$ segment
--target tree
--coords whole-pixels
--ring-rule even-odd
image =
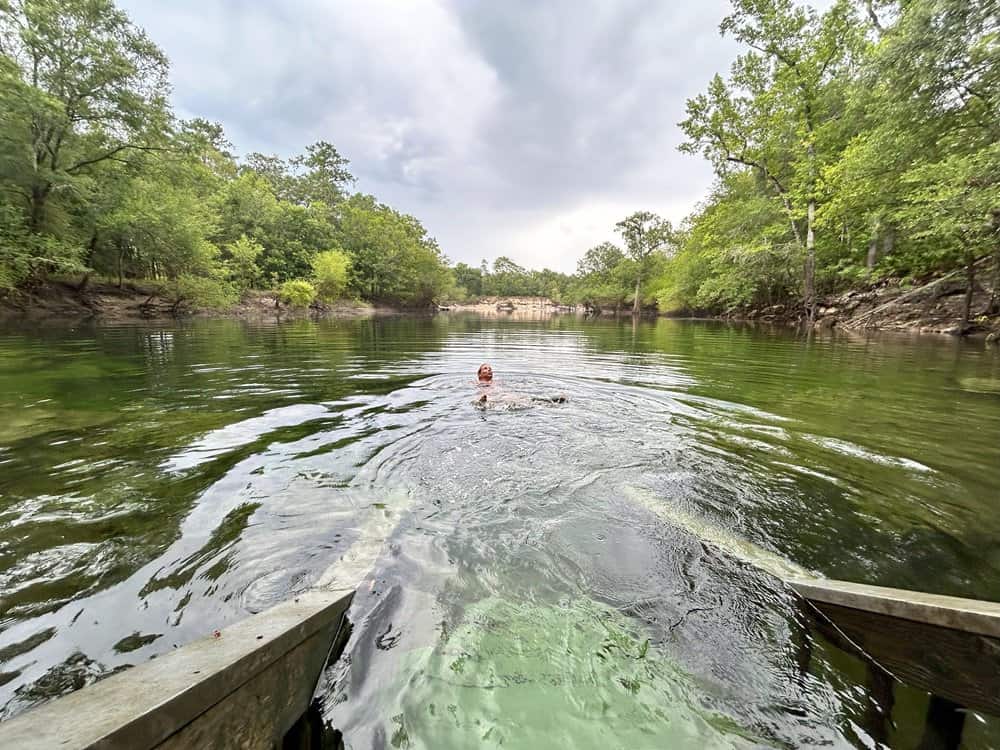
[[[1000,143],[970,155],[957,153],[935,162],[919,162],[902,176],[907,188],[905,200],[897,212],[899,220],[915,240],[925,247],[924,252],[945,260],[949,266],[963,264],[966,270],[966,288],[959,327],[960,333],[968,332],[971,316],[971,306],[976,280],[975,268],[978,259],[997,250],[996,217],[1000,200]]]
[[[851,12],[846,0],[839,0],[822,16],[793,4],[791,0],[735,0],[733,13],[721,23],[723,33],[729,32],[763,56],[770,66],[771,94],[786,101],[801,152],[796,171],[799,201],[806,204],[805,260],[803,278],[803,295],[808,321],[815,318],[816,287],[815,282],[816,260],[815,224],[823,155],[820,151],[821,124],[829,114],[828,90],[831,79],[838,72],[837,65],[844,57],[856,26],[851,23]]]
[[[330,142],[320,141],[307,147],[305,154],[291,158],[290,164],[297,174],[291,185],[291,200],[302,205],[322,203],[329,207],[335,206],[344,199],[347,188],[355,181],[348,169],[349,162]]]
[[[574,280],[569,285],[569,297],[575,302],[597,307],[611,304],[618,311],[631,291],[635,276],[633,272],[634,262],[628,259],[623,251],[611,242],[605,242],[588,250],[578,262]]]
[[[343,251],[335,249],[318,253],[313,259],[312,263],[314,284],[316,288],[318,298],[327,302],[335,301],[343,296],[346,291],[349,282],[351,263],[350,257]]]
[[[270,188],[270,192],[278,199],[288,201],[292,199],[293,191],[293,179],[287,162],[274,154],[267,155],[257,152],[252,152],[243,159],[239,170],[242,175],[253,175],[260,178],[266,182]]]
[[[276,198],[301,206],[321,203],[330,208],[344,200],[346,192],[355,179],[348,169],[349,161],[341,155],[334,145],[325,141],[320,141],[307,147],[304,154],[293,157],[287,161],[274,154],[251,153],[243,161],[241,173],[258,175],[267,182]]]
[[[175,315],[186,307],[222,309],[232,305],[236,300],[236,295],[233,288],[217,279],[187,274],[183,274],[168,282],[164,287],[163,294],[172,304]]]
[[[762,189],[759,174],[739,172],[727,176],[720,181],[707,201],[686,221],[680,232],[675,233],[676,251],[667,263],[660,277],[651,281],[660,310],[716,310],[731,311],[740,307],[768,306],[786,302],[795,294],[799,275],[796,266],[799,260],[798,248],[789,233],[784,208],[773,191]]]
[[[174,279],[182,275],[213,276],[219,257],[218,249],[211,239],[215,232],[216,218],[211,206],[198,192],[198,175],[190,171],[202,168],[189,162],[158,160],[133,174],[119,175],[112,182],[115,188],[106,208],[96,219],[94,234],[94,250],[89,259],[96,270],[117,275],[120,287],[126,275],[154,278]]]
[[[264,250],[260,244],[243,235],[239,239],[227,246],[224,261],[227,271],[227,276],[236,289],[243,291],[253,288],[260,282],[262,274],[257,262]]]
[[[504,296],[514,296],[519,295],[534,296],[535,290],[530,287],[529,275],[526,269],[506,256],[500,256],[494,261],[491,276],[491,284],[494,294]]]
[[[483,295],[483,274],[481,268],[473,268],[462,262],[456,264],[453,270],[458,285],[466,290],[467,294],[473,298],[477,298]]]
[[[14,64],[0,76],[0,99],[3,105],[3,128],[27,146],[18,173],[6,175],[25,195],[30,231],[41,232],[46,226],[46,210],[52,194],[60,190],[72,191],[86,172],[107,161],[129,163],[139,153],[158,148],[167,113],[167,60],[157,46],[108,0],[13,0],[0,8],[0,53]]]
[[[793,234],[804,252],[802,297],[809,321],[815,316],[816,284],[816,218],[820,194],[820,174],[830,151],[823,147],[830,139],[826,130],[839,128],[834,111],[840,104],[837,87],[831,85],[848,53],[857,43],[857,28],[846,0],[840,0],[821,16],[788,0],[734,0],[734,12],[722,21],[722,33],[731,33],[753,51],[738,58],[732,69],[733,84],[741,93],[734,93],[717,75],[707,93],[688,102],[688,117],[681,125],[689,139],[681,150],[705,152],[723,175],[731,164],[758,171],[780,197],[786,209]],[[804,233],[798,224],[804,220]]]
[[[635,292],[633,308],[633,315],[639,314],[641,303],[641,284],[644,277],[649,272],[654,253],[662,251],[672,239],[672,228],[669,222],[650,212],[640,211],[632,214],[616,224],[616,228],[624,239],[628,255],[634,263],[635,283]]]
[[[396,211],[380,203],[372,196],[356,194],[338,208],[340,218],[337,229],[338,244],[351,256],[351,285],[359,295],[366,299],[420,306],[428,304],[454,286],[454,279],[437,244],[416,218]]]
[[[175,149],[194,158],[211,175],[218,180],[231,180],[237,175],[236,159],[232,151],[233,145],[226,136],[222,125],[216,122],[211,122],[201,118],[194,118],[181,123],[175,138]]]
[[[1000,312],[1000,124],[1000,18],[994,3],[969,3],[958,0],[916,0],[907,4],[895,27],[888,30],[875,58],[875,66],[890,84],[891,102],[908,117],[901,130],[924,145],[912,167],[904,172],[899,181],[908,189],[899,206],[898,217],[912,229],[915,238],[934,257],[945,256],[943,265],[965,264],[966,290],[960,327],[963,333],[969,328],[977,258],[992,253],[994,260],[992,300],[986,312]]]
[[[199,118],[177,123],[168,105],[167,58],[110,0],[0,0],[0,267],[0,288],[10,290],[55,274],[82,273],[81,291],[92,273],[114,275],[122,287],[128,277],[158,280],[179,306],[206,295],[209,282],[240,290],[316,275],[325,298],[344,294],[344,279],[367,297],[421,305],[455,286],[454,278],[439,247],[417,220],[366,197],[345,199],[352,180],[347,159],[328,141],[318,141],[291,158],[252,153],[240,164],[221,125]]]

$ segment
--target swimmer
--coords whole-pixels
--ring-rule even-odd
[[[482,363],[477,371],[477,384],[480,388],[484,388],[492,386],[493,371],[491,366],[487,363]],[[477,400],[477,403],[485,405],[487,401],[487,394],[483,393]]]
[[[476,399],[476,404],[485,407],[488,401],[495,403],[499,402],[504,404],[509,408],[525,407],[531,403],[550,403],[561,404],[567,402],[567,396],[560,394],[542,397],[537,396],[527,397],[513,394],[507,395],[498,389],[491,397],[484,393]],[[494,387],[492,366],[485,362],[477,369],[477,386],[485,389]]]

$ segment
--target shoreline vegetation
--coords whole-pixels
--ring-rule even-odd
[[[619,238],[587,249],[573,274],[524,268],[505,256],[476,266],[451,262],[418,219],[355,190],[349,160],[329,141],[317,141],[292,157],[260,153],[236,154],[221,124],[198,118],[181,121],[170,105],[169,62],[152,38],[110,0],[11,0],[0,4],[0,273],[0,314],[147,319],[194,314],[248,315],[371,314],[393,310],[467,309],[484,299],[546,298],[554,309],[756,320],[826,328],[886,328],[998,335],[1000,317],[1000,33],[994,4],[960,0],[838,0],[822,12],[792,0],[736,0],[718,28],[742,47],[727,76],[717,75],[687,105],[680,150],[710,161],[717,179],[709,195],[677,226],[650,211],[636,211],[608,229]]]
[[[587,305],[567,305],[543,296],[492,296],[427,307],[397,307],[347,299],[326,303],[318,301],[298,306],[283,301],[280,290],[246,292],[240,300],[226,307],[200,308],[186,304],[178,307],[169,294],[156,284],[126,283],[122,288],[111,282],[90,282],[85,289],[66,281],[50,281],[30,291],[0,300],[0,324],[22,321],[121,323],[160,322],[195,317],[259,319],[344,318],[465,313],[517,320],[537,320],[560,314],[607,318],[634,316],[631,309],[599,308]],[[838,296],[817,300],[818,318],[811,327],[816,330],[869,330],[958,335],[965,290],[959,284],[940,279],[912,289],[895,282],[864,290],[850,290]],[[660,314],[654,309],[645,309],[641,316],[681,319],[714,320],[803,328],[806,322],[800,309],[778,305],[741,310],[722,315],[706,311],[678,311]],[[988,321],[981,321],[971,334],[985,336],[988,343],[1000,345],[1000,323],[991,328]],[[979,287],[972,301],[982,305],[989,299],[989,290]]]

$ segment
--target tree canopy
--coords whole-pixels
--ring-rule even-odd
[[[93,274],[118,280],[137,279],[159,281],[168,296],[179,297],[184,290],[206,302],[223,300],[255,288],[274,288],[288,281],[316,282],[318,297],[349,296],[401,304],[425,304],[453,288],[453,276],[440,249],[416,218],[400,213],[369,196],[351,194],[354,181],[347,159],[328,141],[318,141],[290,159],[256,153],[238,158],[220,125],[200,119],[178,122],[168,102],[168,62],[162,51],[110,0],[9,0],[0,5],[0,290],[31,284],[53,275],[79,275],[81,285]],[[306,299],[299,284],[296,301]]]
[[[708,159],[718,178],[710,193],[677,228],[651,211],[634,212],[607,230],[619,233],[621,246],[605,241],[583,252],[574,274],[525,268],[506,254],[479,266],[450,262],[419,220],[357,191],[348,159],[326,139],[306,146],[299,155],[236,154],[221,125],[201,119],[179,120],[169,105],[168,59],[147,34],[110,0],[0,0],[0,293],[54,277],[74,278],[81,287],[91,277],[158,282],[168,297],[218,303],[255,289],[297,289],[294,299],[328,302],[341,296],[411,306],[489,296],[545,296],[557,302],[637,312],[644,307],[717,313],[781,303],[812,319],[819,296],[891,276],[913,279],[965,268],[970,290],[984,267],[993,268],[990,309],[964,314],[1000,314],[1000,14],[995,3],[954,0],[838,0],[821,12],[795,0],[734,0],[719,29],[742,46],[726,75],[719,73],[687,105],[681,150]]]
[[[706,92],[689,101],[682,150],[707,156],[718,174],[716,189],[683,226],[681,247],[667,266],[658,300],[667,308],[723,310],[782,302],[800,304],[811,317],[817,294],[892,275],[914,278],[966,265],[971,274],[979,259],[994,254],[994,289],[1000,281],[1000,164],[997,158],[1000,129],[1000,18],[995,4],[944,0],[837,2],[822,14],[788,0],[735,0],[733,13],[722,21],[721,30],[743,43],[747,50],[732,66],[728,79],[715,75]]]

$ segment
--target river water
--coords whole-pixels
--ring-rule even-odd
[[[0,702],[5,717],[187,642],[304,591],[361,539],[385,538],[352,606],[353,633],[342,661],[329,668],[320,689],[324,714],[351,748],[875,747],[867,726],[872,704],[861,662],[817,640],[807,671],[795,656],[808,632],[796,599],[777,579],[740,559],[841,579],[1000,601],[1000,356],[971,341],[842,334],[816,338],[702,322],[485,319],[443,315],[431,318],[257,324],[203,319],[175,326],[7,329],[0,334]],[[894,747],[913,747],[921,736],[928,695],[899,686],[888,741]],[[997,719],[970,714],[964,747],[1000,746]],[[489,361],[507,398],[478,408],[474,372]],[[564,394],[566,403],[529,400]]]

